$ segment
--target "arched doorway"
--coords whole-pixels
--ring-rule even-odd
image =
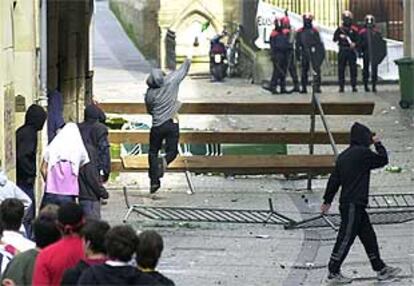
[[[189,49],[193,46],[196,35],[200,35],[198,38],[199,45],[193,49],[193,62],[191,71],[197,73],[209,72],[209,57],[210,41],[219,31],[216,24],[207,16],[198,11],[195,11],[186,15],[179,23],[175,29],[176,35],[176,53],[177,63],[181,63],[188,53]],[[200,33],[202,25],[210,21],[209,27],[201,34]]]

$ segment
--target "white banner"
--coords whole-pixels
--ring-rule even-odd
[[[258,31],[258,37],[255,42],[255,45],[260,49],[270,49],[269,38],[274,26],[274,19],[277,17],[283,17],[285,14],[285,10],[260,1],[258,6],[256,18],[256,23]],[[403,57],[403,42],[387,39],[386,38],[388,54],[379,67],[379,76],[383,79],[395,80],[399,79],[398,68],[394,62],[395,60]],[[318,29],[326,50],[338,52],[338,47],[337,43],[333,42],[333,35],[336,29],[327,26],[321,25],[316,21],[314,21],[314,27]],[[296,30],[303,26],[303,20],[301,15],[292,12],[288,12],[292,28]],[[362,66],[362,60],[358,58],[358,64]]]

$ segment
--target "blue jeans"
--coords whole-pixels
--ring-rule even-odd
[[[32,202],[31,206],[27,209],[24,217],[23,218],[23,225],[25,229],[27,238],[31,239],[33,234],[32,231],[32,222],[35,217],[35,212],[36,206],[35,201],[34,190],[34,186],[32,185],[22,185],[18,187],[27,195],[28,195]]]
[[[47,205],[50,204],[54,204],[60,206],[70,202],[74,202],[75,200],[75,196],[65,195],[61,195],[49,193],[45,193],[43,199],[42,204],[42,208]]]
[[[79,204],[82,208],[84,213],[84,216],[88,219],[99,220],[101,219],[100,208],[100,201],[84,200],[79,200]]]

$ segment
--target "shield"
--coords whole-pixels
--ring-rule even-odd
[[[378,65],[383,61],[387,54],[387,46],[386,41],[382,38],[381,34],[372,32],[370,29],[368,32],[368,46],[370,58],[372,65]]]
[[[307,29],[302,32],[302,41],[304,48],[305,52],[307,53],[311,60],[312,66],[315,68],[319,68],[322,64],[325,58],[325,49],[323,43],[320,38],[319,33],[312,29]]]

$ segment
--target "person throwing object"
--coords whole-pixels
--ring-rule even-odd
[[[182,104],[178,100],[179,85],[188,73],[191,64],[192,52],[192,47],[190,52],[186,59],[179,69],[166,75],[159,69],[153,69],[147,79],[148,88],[145,97],[145,102],[147,111],[152,117],[152,127],[150,132],[149,165],[150,193],[154,193],[161,187],[160,180],[163,175],[167,167],[176,157],[178,153],[177,147],[179,140],[179,136],[178,111]],[[158,154],[165,138],[166,144],[166,155],[160,158]]]
[[[346,257],[356,237],[358,236],[365,249],[373,270],[377,272],[377,277],[380,281],[395,277],[401,270],[400,268],[388,266],[384,263],[380,257],[378,244],[375,232],[371,224],[366,208],[368,204],[370,173],[371,169],[381,168],[388,164],[388,158],[387,151],[381,142],[378,136],[371,132],[369,128],[359,123],[355,123],[351,129],[350,146],[338,156],[334,170],[329,179],[325,193],[323,197],[324,202],[321,206],[321,211],[323,215],[328,212],[334,197],[340,187],[342,187],[339,203],[340,203],[339,209],[341,218],[341,223],[336,242],[333,249],[328,266],[329,270],[329,274],[327,279],[329,283],[344,284],[351,283],[352,279],[342,275],[340,271],[341,265]],[[370,144],[374,144],[376,152],[370,151]]]

